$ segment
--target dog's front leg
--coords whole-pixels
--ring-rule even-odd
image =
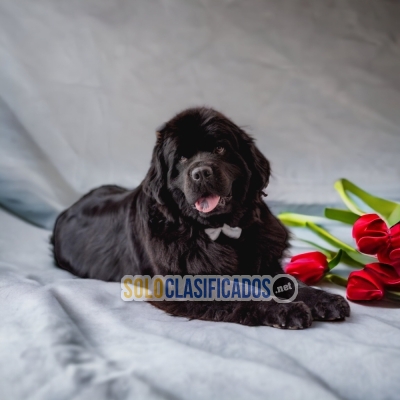
[[[175,316],[185,317],[189,319],[198,319],[210,321],[231,322],[251,326],[270,326],[287,329],[303,329],[309,327],[312,322],[312,317],[311,312],[308,306],[302,302],[280,303],[271,300],[269,301],[202,301],[197,302],[185,301],[172,301],[152,302],[153,305]]]
[[[295,301],[301,301],[308,305],[311,310],[313,319],[316,320],[340,320],[350,316],[350,307],[347,301],[342,296],[326,292],[326,291],[310,287],[299,281],[299,290]]]
[[[298,292],[294,302],[302,302],[310,308],[313,320],[324,320],[328,321],[335,320],[342,320],[346,317],[350,317],[350,306],[343,296],[332,294],[323,290],[317,289],[309,286],[298,280],[297,279],[298,288]],[[269,262],[269,266],[261,272],[266,275],[269,274],[273,276],[280,274],[284,274],[284,272],[279,261]],[[284,292],[278,295],[284,297],[285,296]],[[273,294],[277,295],[279,294],[275,293]]]

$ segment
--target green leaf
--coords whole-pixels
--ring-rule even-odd
[[[377,258],[374,258],[376,257],[366,255],[355,250],[355,251],[350,252],[346,252],[349,257],[354,261],[364,266],[364,265],[372,263],[378,262]]]
[[[347,279],[344,278],[334,274],[327,274],[324,278],[329,281],[338,285],[345,287],[347,286]]]
[[[330,208],[325,208],[324,214],[326,218],[333,220],[339,221],[347,224],[352,225],[356,222],[359,217],[359,215],[347,210],[338,209]]]
[[[287,226],[298,227],[305,227],[307,222],[309,222],[320,223],[325,221],[325,219],[321,217],[317,217],[313,216],[294,213],[279,213],[278,217],[282,223],[283,223]]]
[[[330,244],[338,248],[346,251],[355,252],[356,250],[350,246],[340,240],[334,236],[324,229],[311,222],[306,222],[306,226],[320,237]]]
[[[329,270],[331,270],[339,264],[343,255],[343,250],[339,250],[337,254],[328,262],[328,266]]]
[[[343,262],[354,267],[361,267],[369,263],[377,262],[376,258],[362,254],[352,247],[343,242],[327,231],[323,228],[311,221],[324,221],[324,219],[319,217],[314,217],[300,214],[290,213],[283,213],[278,215],[279,219],[287,226],[306,227],[317,235],[331,245],[344,251],[346,255],[342,255]],[[332,257],[332,251],[324,248],[310,241],[302,240],[305,242],[310,244],[318,249],[328,257]]]
[[[362,258],[365,256],[360,253],[354,256],[356,258],[360,260],[359,262],[350,257],[347,252],[341,249],[342,253],[340,260],[340,262],[354,268],[358,269],[363,268],[365,264],[378,261],[375,259],[371,259],[373,260]],[[335,251],[330,250],[311,241],[300,238],[296,239],[300,241],[308,244],[312,247],[314,247],[322,253],[329,259],[332,259],[336,257],[338,253]],[[364,262],[360,262],[361,260]]]
[[[350,257],[346,251],[343,251],[343,254],[341,260],[342,263],[354,268],[358,268],[359,269],[364,267],[365,263],[364,263],[357,261]]]
[[[317,249],[322,253],[328,258],[333,258],[337,254],[336,252],[325,248],[311,241],[299,238],[296,239],[299,240],[303,242],[308,244]]]
[[[343,242],[328,232],[324,229],[310,222],[306,222],[306,226],[320,237],[330,244],[346,252],[349,257],[353,260],[363,265],[370,263],[377,262],[376,258],[361,253],[352,247]]]
[[[346,179],[341,179],[336,182],[334,186],[344,202],[351,212],[358,215],[362,215],[366,213],[361,210],[349,196],[348,192],[359,198],[364,203],[377,213],[387,224],[390,228],[400,221],[400,203],[395,202],[374,196],[365,191]]]

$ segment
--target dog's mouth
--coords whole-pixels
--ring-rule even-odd
[[[219,206],[225,206],[226,202],[230,200],[232,196],[222,197],[220,196],[215,194],[211,194],[209,195],[203,196],[201,197],[195,202],[194,207],[200,212],[205,213],[209,213],[211,212]]]

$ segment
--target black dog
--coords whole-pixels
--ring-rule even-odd
[[[53,239],[55,259],[59,266],[81,277],[117,282],[126,274],[166,275],[171,274],[181,275],[218,274],[274,275],[283,273],[280,260],[288,246],[288,233],[262,200],[263,189],[267,186],[270,174],[270,165],[246,133],[220,113],[208,108],[196,108],[181,112],[159,129],[149,171],[140,186],[131,191],[117,186],[104,186],[90,192],[59,216],[55,225]],[[274,301],[228,302],[207,302],[173,301],[153,302],[154,305],[174,315],[205,320],[233,322],[249,325],[265,325],[293,329],[310,327],[312,320],[338,320],[350,315],[350,307],[344,298],[300,284],[299,292],[295,302],[281,304]],[[224,224],[242,229],[239,239],[221,234],[213,241],[205,229],[220,227]]]

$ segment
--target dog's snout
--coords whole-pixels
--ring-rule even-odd
[[[202,167],[197,167],[192,170],[190,175],[193,180],[197,182],[203,181],[208,179],[213,175],[213,171],[211,167],[207,166],[200,166]]]

